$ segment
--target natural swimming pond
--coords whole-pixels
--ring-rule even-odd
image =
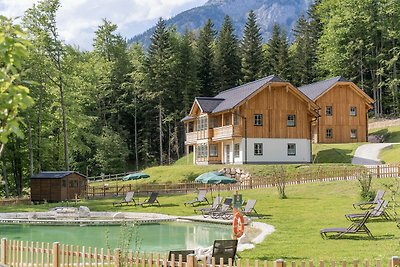
[[[202,223],[186,222],[167,222],[169,223],[146,224],[135,226],[126,225],[120,226],[58,226],[17,224],[13,225],[0,225],[0,236],[12,240],[30,241],[39,242],[59,242],[63,244],[84,246],[88,247],[109,248],[113,249],[121,246],[123,240],[127,240],[131,236],[131,243],[130,250],[134,251],[157,252],[163,253],[171,250],[192,249],[200,247],[208,247],[213,245],[214,240],[219,239],[231,239],[231,227],[224,225]],[[135,245],[137,240],[139,245]]]

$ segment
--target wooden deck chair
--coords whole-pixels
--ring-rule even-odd
[[[219,265],[221,261],[222,258],[225,265],[229,263],[229,259],[232,259],[232,264],[234,263],[236,255],[237,250],[238,240],[215,240],[214,243],[211,257],[216,259],[215,260],[216,264]]]
[[[195,251],[193,250],[182,250],[178,251],[169,251],[168,260],[168,261],[172,261],[172,255],[174,255],[174,260],[177,264],[179,261],[179,255],[182,255],[182,262],[187,262],[187,256],[195,253]]]
[[[372,209],[378,202],[380,200],[382,200],[385,193],[385,190],[379,189],[381,190],[378,190],[375,196],[374,200],[365,202],[354,203],[353,206],[354,208],[358,208],[357,207],[364,210],[368,209]]]
[[[220,214],[223,214],[227,212],[231,209],[232,201],[233,201],[232,198],[225,198],[225,199],[221,206],[219,206],[215,209],[207,210],[203,210],[202,213],[203,217],[205,218],[209,216],[210,216],[213,218],[217,218],[223,215]]]
[[[207,190],[203,189],[201,189],[198,191],[198,195],[194,200],[190,201],[184,203],[185,207],[187,205],[192,205],[194,207],[195,205],[199,205],[204,202],[207,202],[205,203],[209,204],[209,202],[207,198],[206,199]]]
[[[219,197],[215,197],[213,202],[210,207],[199,208],[195,209],[194,210],[195,213],[199,212],[201,213],[213,210],[216,210],[220,205],[222,201],[222,197],[218,196]]]
[[[321,237],[324,239],[331,238],[340,238],[344,236],[344,235],[353,234],[366,234],[370,237],[373,238],[372,234],[366,225],[367,220],[368,220],[370,215],[370,211],[369,211],[364,214],[364,216],[361,221],[354,222],[347,228],[327,228],[320,230]]]
[[[160,206],[160,204],[158,200],[157,199],[159,193],[157,192],[151,192],[151,193],[150,197],[146,200],[137,204],[137,205],[141,205],[143,207],[154,206],[152,205],[158,204],[156,205]]]
[[[370,217],[368,218],[380,218],[388,220],[392,219],[391,218],[387,211],[388,201],[384,200],[379,200],[374,209],[370,211]],[[362,219],[365,215],[365,213],[358,213],[354,214],[346,214],[345,216],[348,220],[353,221]]]
[[[134,197],[134,192],[132,191],[128,191],[126,195],[124,199],[123,199],[119,202],[113,202],[113,206],[115,207],[116,206],[122,206],[123,204],[128,205],[131,203],[134,203],[132,204],[136,205],[136,203],[133,197]]]

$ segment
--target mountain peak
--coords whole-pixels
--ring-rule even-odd
[[[187,29],[195,31],[203,27],[207,20],[211,19],[214,24],[215,30],[220,30],[225,16],[229,15],[235,29],[235,34],[239,37],[243,36],[242,35],[249,11],[252,10],[255,12],[264,42],[267,42],[271,35],[274,23],[279,23],[287,32],[289,39],[292,39],[292,30],[298,18],[301,14],[305,14],[309,6],[313,0],[209,0],[202,6],[185,11],[166,21],[167,26],[174,26],[178,32],[183,33]],[[143,43],[147,47],[150,42],[150,37],[154,31],[154,27],[128,41],[130,42],[138,42]]]

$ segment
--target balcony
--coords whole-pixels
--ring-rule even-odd
[[[186,133],[186,139],[185,144],[195,144],[197,141],[197,132],[188,132],[190,133]]]
[[[225,126],[214,128],[213,131],[213,135],[212,140],[215,141],[227,139],[231,139],[233,137],[241,137],[242,135],[242,127],[241,127],[237,125],[227,125],[229,126]]]

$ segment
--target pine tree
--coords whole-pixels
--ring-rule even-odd
[[[234,32],[233,26],[231,20],[229,16],[225,16],[222,28],[217,39],[216,48],[216,55],[217,83],[217,89],[219,92],[224,90],[238,85],[241,77],[241,61],[238,52],[238,42]]]
[[[281,30],[279,25],[275,24],[273,28],[273,32],[271,37],[268,43],[268,65],[267,67],[271,74],[274,74],[280,77],[280,78],[290,80],[290,70],[289,53],[287,37],[285,31]]]
[[[170,93],[174,91],[174,84],[173,79],[175,75],[173,71],[174,69],[175,60],[170,40],[170,34],[166,27],[166,23],[161,17],[157,24],[154,32],[151,38],[151,43],[149,47],[145,64],[146,66],[146,76],[145,80],[149,102],[153,100],[158,111],[157,118],[158,116],[159,140],[159,159],[160,164],[163,164],[163,140],[164,136],[163,127],[165,111],[167,103],[170,100],[175,97]]]
[[[260,27],[257,25],[255,13],[251,10],[248,17],[245,27],[241,48],[242,56],[242,67],[243,81],[245,82],[254,81],[262,76],[262,65],[264,61],[262,47],[262,39],[260,31]]]
[[[213,47],[216,33],[213,28],[213,22],[209,19],[201,30],[199,35],[197,48],[198,66],[198,75],[200,84],[199,93],[200,96],[213,96],[216,91],[216,73],[214,63],[214,52]]]

